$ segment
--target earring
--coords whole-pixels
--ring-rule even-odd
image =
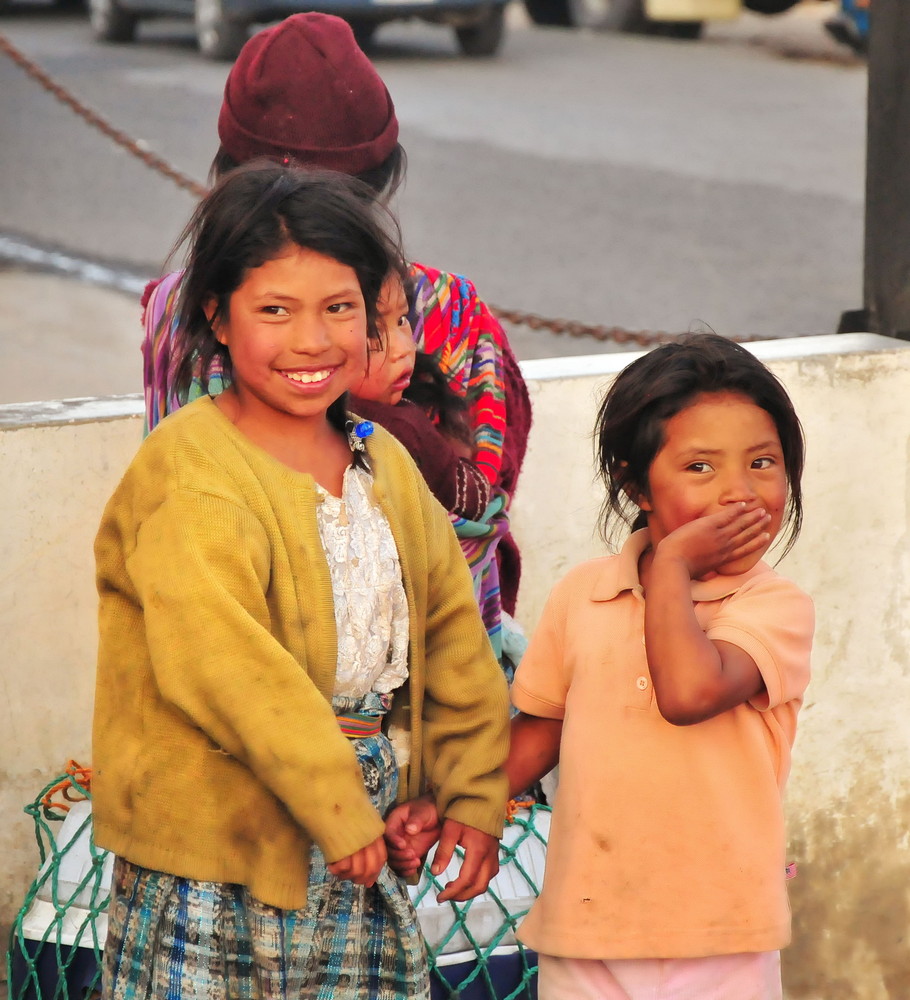
[[[348,420],[345,425],[350,447],[352,451],[365,451],[365,439],[374,433],[374,425],[369,421],[360,421],[355,425],[352,420]]]

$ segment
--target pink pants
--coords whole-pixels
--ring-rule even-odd
[[[605,961],[588,959],[576,959],[539,955],[539,1000],[781,1000],[780,952],[738,954],[692,959],[642,959]]]

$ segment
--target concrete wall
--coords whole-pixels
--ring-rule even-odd
[[[752,347],[787,384],[806,429],[805,528],[796,549],[779,568],[815,596],[818,618],[813,679],[803,711],[788,796],[790,855],[801,872],[790,885],[795,939],[784,960],[787,1000],[907,1000],[910,996],[910,843],[910,534],[910,344],[855,334],[765,343]],[[0,925],[7,925],[36,866],[30,823],[20,810],[71,757],[90,763],[89,735],[95,647],[91,541],[104,503],[140,440],[139,400],[127,398],[0,408],[0,631],[3,638],[0,684]],[[610,379],[634,354],[526,362],[524,366],[535,408],[535,423],[513,519],[525,562],[518,619],[530,630],[552,583],[572,564],[606,550],[594,527],[601,494],[594,481],[591,436],[595,407]]]
[[[92,546],[103,506],[142,438],[140,397],[121,397],[111,399],[0,406],[0,805],[0,940],[5,944],[12,919],[37,868],[38,859],[31,819],[21,812],[46,783],[62,772],[69,758],[90,765],[90,734],[96,648],[96,602]]]

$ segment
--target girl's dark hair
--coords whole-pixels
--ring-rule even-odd
[[[715,334],[689,334],[677,341],[652,350],[623,369],[609,389],[599,409],[595,430],[598,470],[607,490],[601,513],[601,526],[604,533],[613,515],[635,528],[644,527],[648,519],[629,496],[647,494],[650,467],[665,440],[664,430],[666,422],[704,393],[734,392],[748,398],[772,417],[781,443],[789,490],[784,522],[786,542],[783,554],[790,550],[802,525],[801,477],[804,463],[804,440],[801,426],[786,390],[769,369],[741,345]]]
[[[467,400],[461,396],[451,387],[449,378],[442,370],[433,354],[417,351],[411,383],[402,396],[414,403],[430,416],[445,435],[460,441],[473,449],[475,442],[467,416],[468,410]]]
[[[376,198],[387,204],[404,181],[407,168],[407,157],[404,149],[399,142],[385,160],[375,168],[353,175],[372,190]],[[225,175],[241,165],[220,145],[209,170],[209,183],[213,185]],[[310,169],[308,164],[292,160],[288,164],[282,161],[282,165]]]
[[[208,391],[208,373],[217,358],[228,381],[232,376],[230,353],[216,338],[204,308],[215,299],[215,317],[229,317],[230,298],[249,272],[293,246],[314,251],[354,269],[366,304],[368,338],[378,341],[377,302],[384,279],[392,271],[404,272],[397,226],[391,216],[377,205],[372,191],[356,179],[334,172],[306,171],[257,160],[226,175],[199,205],[174,249],[188,244],[187,264],[181,287],[178,326],[180,333],[175,359],[174,384],[178,398],[185,401],[195,374],[200,374],[203,390]],[[345,400],[344,396],[330,406],[329,420],[340,429],[345,428]]]

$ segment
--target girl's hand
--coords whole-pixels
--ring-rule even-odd
[[[394,808],[386,819],[385,839],[390,867],[399,875],[406,878],[415,874],[420,870],[424,858],[429,850],[438,841],[442,828],[439,815],[432,796],[424,795]]]
[[[375,883],[381,870],[387,861],[387,853],[384,838],[380,836],[367,846],[350,855],[335,862],[327,864],[328,870],[338,878],[349,880],[356,884],[372,887]]]
[[[724,565],[760,551],[770,545],[771,537],[767,529],[772,516],[760,507],[752,507],[741,501],[717,513],[698,518],[679,527],[662,539],[655,550],[654,557],[677,559],[684,564],[691,579],[704,579],[714,575]]]
[[[439,844],[430,871],[435,875],[441,874],[450,862],[456,846],[461,846],[465,854],[458,877],[447,885],[437,898],[440,903],[449,900],[464,902],[485,891],[499,869],[499,840],[477,829],[447,818],[444,822]]]

